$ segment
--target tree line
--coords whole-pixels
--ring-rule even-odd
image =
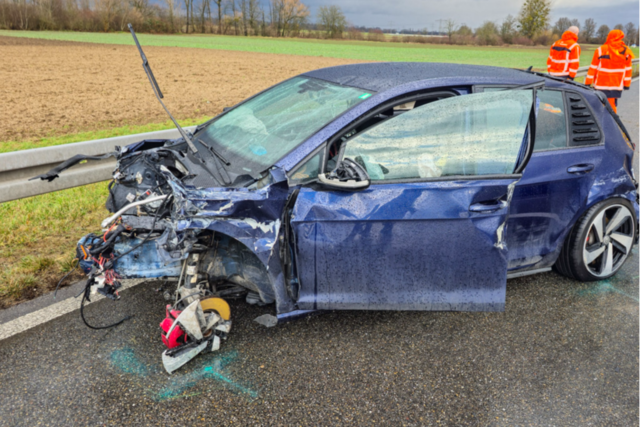
[[[388,34],[391,30],[350,26],[340,6],[332,5],[319,7],[314,21],[307,6],[300,0],[164,0],[156,4],[148,0],[0,0],[0,28],[20,30],[55,30],[78,31],[125,31],[127,23],[131,22],[137,31],[155,33],[209,33],[242,36],[294,37],[349,39],[379,41],[491,45],[514,44],[523,45],[550,44],[572,25],[579,26],[581,43],[603,43],[610,29],[607,25],[599,25],[591,17],[583,22],[565,17],[560,18],[552,25],[550,21],[551,7],[550,0],[524,0],[518,16],[509,15],[501,22],[487,21],[475,29],[451,19],[441,21],[439,29],[405,30]],[[625,31],[627,45],[638,44],[638,29],[630,22],[625,25],[619,24],[613,27]]]

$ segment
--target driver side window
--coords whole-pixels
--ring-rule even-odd
[[[447,176],[501,175],[513,173],[521,153],[533,101],[533,93],[529,90],[518,90],[473,94],[443,99],[414,109],[354,136],[347,142],[344,157],[353,159],[365,168],[372,181],[386,181],[435,178]]]

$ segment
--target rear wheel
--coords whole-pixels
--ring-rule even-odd
[[[628,201],[621,199],[612,199],[596,205],[587,211],[583,217],[576,223],[566,240],[555,266],[560,273],[568,277],[582,281],[591,281],[602,280],[612,276],[617,273],[628,257],[634,244],[636,220],[633,209]]]

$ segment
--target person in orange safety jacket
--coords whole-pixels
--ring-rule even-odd
[[[581,50],[580,46],[577,42],[578,38],[579,30],[576,26],[571,26],[568,30],[564,32],[560,40],[556,41],[550,49],[550,53],[547,62],[547,70],[550,75],[563,78],[574,79],[578,70]]]
[[[624,43],[624,33],[620,30],[612,30],[609,34],[605,44],[601,46],[595,51],[592,62],[585,80],[585,85],[589,86],[593,84],[594,88],[605,93],[613,109],[617,114],[617,102],[621,95],[623,90],[628,90],[631,84],[632,70],[632,60],[634,56],[630,49]]]

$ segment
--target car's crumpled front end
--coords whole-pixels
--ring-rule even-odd
[[[77,253],[81,269],[89,276],[83,301],[98,293],[117,300],[120,280],[136,278],[159,278],[177,281],[176,290],[164,292],[167,300],[166,318],[161,325],[163,340],[168,348],[162,356],[165,367],[170,373],[207,348],[216,350],[230,329],[229,308],[224,299],[244,296],[249,303],[269,304],[276,302],[280,311],[291,311],[293,306],[285,286],[281,253],[281,239],[283,216],[290,194],[287,178],[283,170],[274,167],[264,172],[259,180],[236,179],[234,187],[219,187],[211,162],[200,161],[181,140],[173,141],[141,141],[112,153],[117,159],[106,207],[113,214],[101,223],[102,234],[88,234],[78,241]],[[65,168],[57,168],[55,175]]]

